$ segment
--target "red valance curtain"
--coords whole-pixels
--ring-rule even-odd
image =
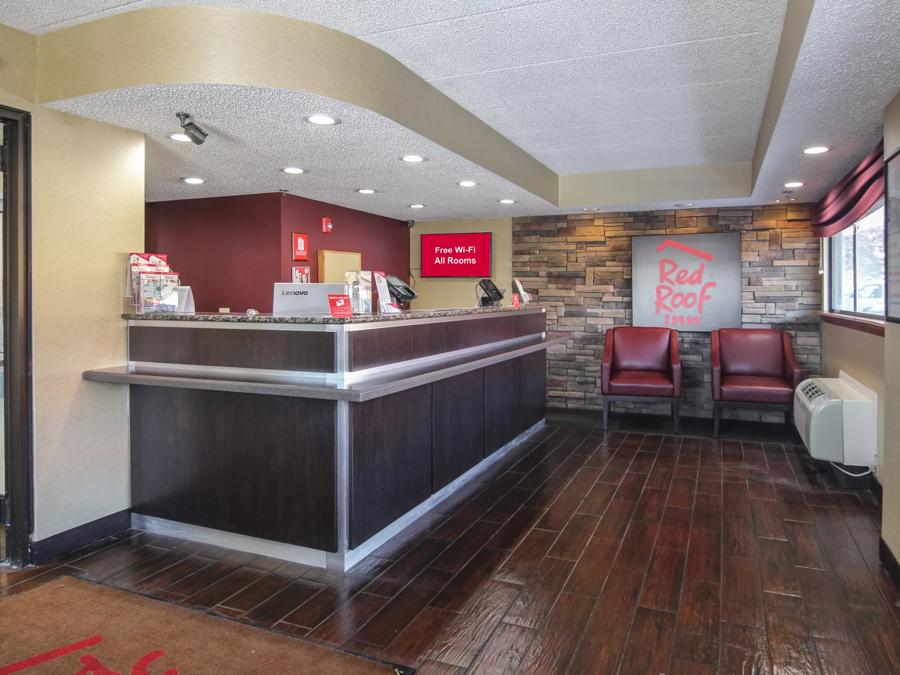
[[[862,218],[885,194],[883,150],[883,141],[879,141],[875,148],[850,172],[833,187],[816,206],[812,215],[811,222],[815,235],[822,238],[833,236]]]

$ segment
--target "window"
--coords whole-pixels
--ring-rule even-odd
[[[830,311],[880,316],[885,314],[885,296],[884,207],[882,203],[856,223],[830,238]]]

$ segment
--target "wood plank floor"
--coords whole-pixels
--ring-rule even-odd
[[[878,562],[879,510],[871,494],[837,491],[803,462],[802,449],[790,444],[714,440],[707,437],[596,431],[551,425],[403,536],[387,544],[346,575],[134,531],[41,568],[0,572],[0,591],[4,596],[27,590],[65,573],[413,667],[423,674],[500,673],[771,673],[900,674],[900,595]]]

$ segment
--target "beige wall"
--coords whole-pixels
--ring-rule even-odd
[[[476,291],[477,279],[471,278],[450,279],[436,278],[422,279],[420,275],[421,261],[420,235],[426,233],[492,232],[492,279],[499,288],[506,289],[503,305],[509,305],[512,291],[512,235],[511,218],[496,219],[462,220],[419,222],[410,230],[410,267],[418,298],[412,305],[413,309],[460,307],[473,307],[476,303]]]
[[[822,374],[826,377],[837,377],[842,370],[878,394],[878,465],[877,472],[880,477],[884,454],[884,409],[885,405],[884,354],[884,338],[879,336],[823,322],[822,327]]]
[[[32,111],[32,255],[33,315],[35,540],[39,540],[130,506],[127,395],[125,387],[87,383],[80,378],[84,369],[121,364],[125,358],[125,324],[120,318],[123,253],[142,248],[144,207],[144,139],[140,134],[62,114],[28,101],[28,65],[18,67],[0,67],[0,105]],[[0,49],[5,49],[8,31],[0,36]]]
[[[884,359],[886,388],[885,395],[885,410],[887,411],[885,425],[885,445],[880,480],[883,487],[882,524],[882,537],[896,557],[900,558],[900,413],[900,350],[900,325],[888,322],[886,326]],[[885,110],[884,128],[885,156],[889,156],[900,149],[900,93]]]

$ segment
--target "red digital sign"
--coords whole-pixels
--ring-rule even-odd
[[[421,277],[473,277],[488,278],[491,274],[491,232],[478,232],[476,233],[439,234],[421,234]]]

